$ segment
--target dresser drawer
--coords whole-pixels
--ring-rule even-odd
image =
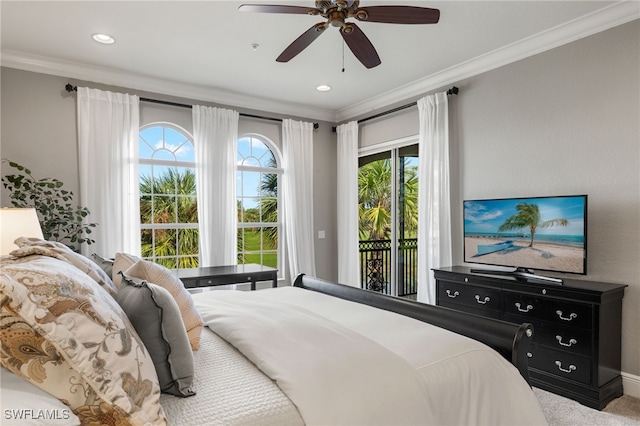
[[[209,287],[214,286],[218,284],[215,279],[209,278],[205,278],[197,280],[197,286],[200,287]]]
[[[194,288],[198,287],[198,280],[196,279],[181,279],[182,282],[185,288]]]
[[[506,315],[503,319],[510,322],[519,324],[525,322],[530,322],[534,328],[534,334],[532,339],[532,343],[547,346],[551,348],[565,351],[585,356],[590,356],[592,352],[592,341],[590,332],[578,328],[568,327],[562,327],[555,324],[546,323],[535,320],[529,320],[521,316],[510,315]]]
[[[454,301],[444,300],[441,299],[438,303],[438,306],[454,309],[460,311],[477,315],[496,319],[500,319],[501,315],[499,311],[495,310],[488,310],[482,307],[478,308],[477,307],[460,304],[455,303]]]
[[[548,373],[585,384],[591,384],[591,360],[590,358],[577,355],[536,345],[531,345],[529,353],[529,367],[544,371]]]
[[[496,289],[446,281],[439,281],[437,288],[439,304],[449,307],[451,303],[468,307],[473,309],[475,314],[478,311],[482,312],[489,311],[500,311],[500,290]]]
[[[564,326],[578,327],[585,329],[591,329],[593,314],[591,305],[585,304],[566,302],[552,298],[538,297],[527,294],[504,291],[504,311],[505,315],[517,315],[529,320],[538,319]]]

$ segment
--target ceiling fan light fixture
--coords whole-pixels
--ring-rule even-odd
[[[316,87],[316,90],[322,92],[330,91],[331,90],[331,86],[325,84],[321,84]]]
[[[104,44],[111,44],[115,43],[115,39],[112,37],[106,34],[97,33],[92,35],[93,40],[99,43]]]
[[[414,6],[396,5],[360,7],[360,0],[315,0],[315,8],[310,7],[287,5],[271,5],[257,4],[240,6],[238,10],[251,12],[308,15],[318,15],[323,17],[326,21],[315,24],[296,39],[277,57],[276,61],[281,63],[290,61],[305,49],[313,42],[330,26],[339,28],[340,34],[349,48],[359,61],[368,69],[373,68],[382,63],[374,46],[361,29],[354,22],[345,22],[349,17],[361,21],[374,23],[397,24],[434,24],[439,22],[440,14],[439,9]]]

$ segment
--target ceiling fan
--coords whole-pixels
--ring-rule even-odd
[[[366,22],[401,24],[434,24],[439,21],[440,11],[436,9],[412,6],[383,6],[359,7],[360,0],[315,0],[315,8],[301,6],[279,5],[247,4],[239,6],[239,11],[248,12],[317,15],[322,16],[326,21],[314,25],[295,40],[280,54],[276,61],[281,62],[287,62],[300,53],[325,31],[329,25],[340,28],[340,32],[345,42],[356,57],[366,68],[372,68],[380,65],[381,61],[373,45],[361,29],[354,22],[345,22],[349,18],[354,18],[359,21]]]

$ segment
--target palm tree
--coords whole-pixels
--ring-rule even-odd
[[[278,175],[274,173],[266,173],[262,175],[260,186],[260,210],[262,215],[261,222],[265,222],[278,223]],[[271,227],[266,229],[265,228],[264,236],[266,241],[270,244],[271,248],[277,247],[278,239],[277,227]],[[267,164],[268,167],[277,167],[277,165],[274,158],[270,158]]]
[[[418,171],[416,166],[407,166],[405,165],[403,173],[404,180],[402,183],[404,196],[401,202],[403,214],[403,220],[405,235],[402,235],[401,238],[415,238],[417,234],[418,222]],[[408,161],[406,158],[404,162]]]
[[[246,223],[250,222],[259,223],[278,223],[278,175],[275,173],[261,173],[258,191],[259,197],[257,207],[244,209],[242,203],[238,201],[238,221]],[[265,246],[272,249],[278,247],[278,227],[276,226],[261,228],[238,228],[238,263],[244,263],[247,259],[243,253],[248,250],[257,250],[256,244]],[[277,164],[275,158],[271,157],[264,166],[276,168]],[[268,262],[262,258],[261,262]]]
[[[567,219],[561,218],[553,219],[541,222],[541,219],[538,205],[526,203],[516,205],[516,207],[518,214],[510,216],[498,229],[499,232],[513,230],[517,230],[528,227],[531,235],[529,247],[533,247],[534,237],[537,228],[546,228],[556,225],[565,226],[569,225]]]
[[[358,172],[359,208],[359,232],[361,240],[376,240],[389,239],[391,232],[391,187],[392,171],[390,159],[385,159],[372,162],[360,167]],[[405,234],[400,237],[404,238],[407,234],[415,235],[417,231],[418,209],[418,179],[417,168],[408,164],[409,159],[404,157],[404,173],[402,209],[405,228]]]
[[[198,223],[195,172],[187,168],[183,173],[174,168],[168,168],[160,177],[154,177],[143,175],[140,180],[140,208],[142,224],[181,223]],[[170,268],[193,268],[198,266],[198,229],[188,228],[184,229],[143,229],[141,236],[142,241],[141,252],[143,257],[156,258],[156,262]],[[173,260],[180,254],[177,262]]]
[[[359,227],[360,239],[366,239],[377,240],[389,239],[391,230],[390,224],[391,214],[391,177],[392,173],[390,160],[384,159],[369,163],[359,168],[358,173],[359,221]]]

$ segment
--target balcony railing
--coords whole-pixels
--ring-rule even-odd
[[[392,294],[391,244],[391,240],[364,240],[359,242],[361,287],[386,294]],[[397,295],[403,297],[417,294],[417,239],[404,239],[399,241],[399,249],[397,263]]]

